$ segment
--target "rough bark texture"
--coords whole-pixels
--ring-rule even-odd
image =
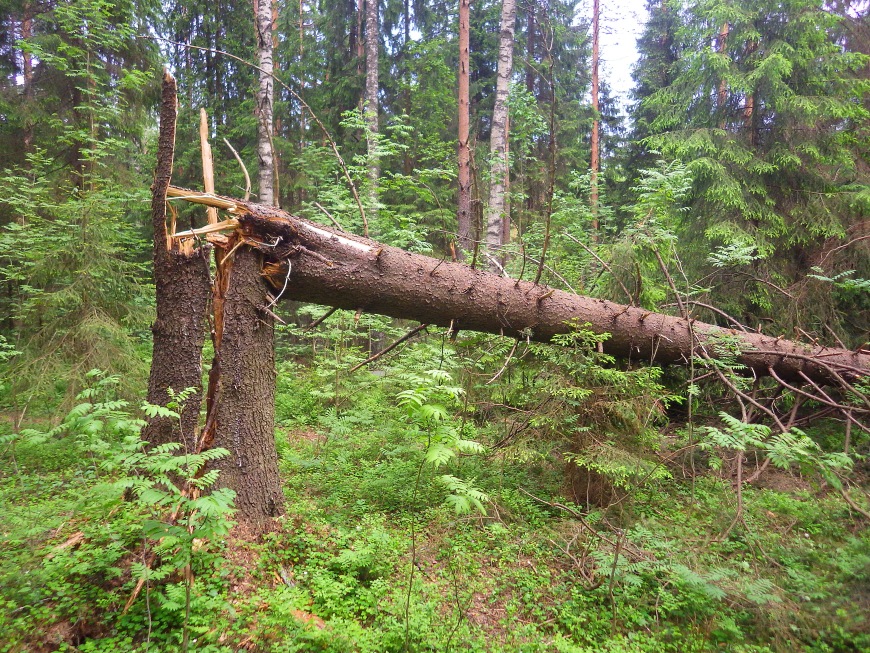
[[[458,237],[458,246],[457,257],[464,261],[464,254],[472,250],[473,242],[471,207],[471,161],[469,144],[470,98],[469,87],[470,43],[470,7],[469,0],[459,0],[459,31],[458,35],[459,49],[458,93],[458,210],[457,215]]]
[[[215,315],[219,331],[216,335],[216,374],[211,375],[209,392],[211,404],[206,432],[209,440],[204,443],[207,448],[222,447],[230,450],[230,456],[216,462],[214,467],[220,470],[219,484],[234,490],[240,519],[254,525],[265,523],[269,518],[282,514],[284,498],[279,478],[274,433],[275,366],[272,317],[260,310],[267,304],[267,291],[261,275],[262,254],[246,246],[240,246],[231,256],[224,259],[224,281],[219,284],[215,305],[222,315]]]
[[[364,113],[367,132],[367,174],[369,182],[369,202],[368,213],[371,218],[377,219],[378,187],[380,169],[377,151],[377,136],[379,132],[379,121],[378,114],[379,110],[378,93],[379,84],[378,65],[379,37],[379,23],[378,0],[366,0],[366,36],[365,40],[366,62],[366,75]]]
[[[164,418],[151,419],[143,431],[143,438],[153,445],[180,441],[188,452],[196,449],[195,433],[201,404],[202,347],[205,339],[206,312],[211,291],[207,248],[187,253],[168,246],[166,227],[166,191],[171,179],[176,123],[176,97],[175,80],[165,72],[161,107],[157,166],[152,190],[153,254],[157,318],[153,326],[153,352],[148,391],[148,402],[164,405],[170,401],[169,388],[177,392],[193,386],[199,390],[186,400],[180,421]]]
[[[372,312],[431,324],[543,341],[571,331],[575,324],[597,333],[610,333],[603,350],[620,358],[647,362],[687,364],[693,356],[730,357],[762,377],[772,370],[783,380],[801,379],[801,372],[817,382],[829,382],[838,374],[850,379],[870,375],[870,355],[841,349],[812,346],[750,332],[743,332],[603,300],[580,296],[528,282],[505,278],[460,264],[423,256],[358,237],[351,238],[308,223],[285,212],[229,198],[198,197],[191,191],[179,189],[189,200],[201,203],[219,201],[239,220],[241,231],[252,242],[279,242],[276,247],[266,247],[264,273],[276,288],[286,287],[283,298]],[[292,273],[287,277],[286,259],[292,260]]]
[[[258,134],[257,144],[258,160],[258,185],[260,202],[270,205],[275,205],[274,186],[274,158],[272,137],[273,133],[273,102],[274,98],[273,61],[273,0],[255,0],[257,46],[259,73],[259,86],[256,94]]]
[[[590,198],[592,217],[593,239],[597,240],[597,232],[599,228],[599,182],[598,178],[600,165],[600,116],[599,93],[599,65],[600,57],[599,53],[600,41],[600,9],[599,0],[593,0],[592,31],[592,67],[591,96],[593,115],[591,138],[590,165],[591,170],[590,189]]]
[[[516,0],[503,0],[502,6],[495,103],[493,113],[490,149],[491,157],[491,177],[489,199],[486,216],[486,242],[490,268],[495,271],[499,269],[498,260],[503,238],[505,214],[505,183],[509,170],[507,155],[507,127],[508,109],[507,102],[513,63],[514,34],[516,14]]]

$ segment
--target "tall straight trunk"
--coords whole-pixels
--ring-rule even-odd
[[[411,94],[412,78],[410,66],[411,21],[410,6],[410,0],[403,0],[403,16],[404,38],[399,55],[400,68],[402,79],[401,105],[405,116],[411,116],[413,111]],[[402,171],[405,176],[413,176],[414,162],[411,149],[406,149],[403,154]]]
[[[471,207],[471,160],[469,144],[470,101],[469,84],[470,50],[470,0],[459,0],[459,30],[458,34],[459,48],[458,92],[458,210],[457,214],[458,232],[458,246],[457,257],[463,261],[465,253],[471,251],[473,246],[473,237]]]
[[[746,94],[745,105],[743,111],[743,120],[744,128],[749,134],[749,141],[752,146],[757,145],[757,122],[754,109],[757,90],[754,89]],[[757,51],[758,41],[752,41],[747,44],[746,52],[744,56],[748,58]]]
[[[725,115],[727,96],[727,84],[724,78],[719,83],[717,100],[719,105],[717,107],[721,117],[720,128],[725,129],[727,125],[726,114]],[[727,54],[727,41],[730,31],[730,26],[728,22],[725,22],[720,31],[717,38],[717,51],[722,54]]]
[[[516,0],[503,0],[502,5],[495,103],[493,113],[490,149],[491,159],[491,178],[489,200],[486,216],[486,242],[490,268],[496,272],[499,268],[498,260],[503,240],[503,221],[509,219],[505,214],[506,181],[509,170],[507,151],[508,108],[507,103],[513,64],[514,35],[516,14]]]
[[[364,74],[364,70],[363,66],[365,54],[365,45],[363,25],[365,16],[365,0],[357,0],[356,29],[356,39],[355,43],[356,47],[357,67],[357,73],[360,77]],[[363,98],[361,95],[360,100],[360,108],[362,108]]]
[[[170,388],[175,394],[192,387],[197,390],[185,400],[179,420],[159,417],[150,420],[143,431],[143,439],[154,445],[180,441],[188,453],[196,450],[196,432],[201,404],[202,350],[205,338],[207,310],[211,289],[207,248],[192,250],[179,247],[180,242],[169,238],[166,226],[166,194],[171,178],[177,114],[175,81],[168,73],[164,73],[160,118],[158,160],[152,191],[153,256],[157,319],[152,327],[153,337],[153,352],[147,399],[151,404],[166,405],[171,399]]]
[[[380,169],[377,148],[379,125],[378,113],[379,109],[378,96],[379,81],[378,70],[379,38],[379,23],[378,0],[366,0],[366,36],[365,40],[366,62],[366,72],[364,113],[367,132],[367,175],[369,183],[369,203],[368,212],[370,216],[377,219],[378,188]]]
[[[274,63],[273,58],[273,0],[255,0],[256,16],[257,58],[259,69],[259,84],[256,97],[259,199],[262,204],[275,205],[274,182],[273,119],[274,81],[272,76]]]
[[[505,175],[504,182],[505,187],[504,212],[505,217],[502,221],[502,233],[501,244],[505,245],[510,242],[511,224],[512,206],[510,201],[511,183],[509,173]],[[505,136],[505,160],[510,161],[510,117],[508,116],[506,120]],[[500,262],[503,267],[506,263],[506,255],[503,250],[500,258]]]
[[[600,31],[600,0],[593,0],[592,31],[592,79],[591,94],[593,115],[591,141],[590,167],[591,171],[590,184],[590,198],[592,217],[593,240],[598,240],[599,220],[599,184],[600,154],[600,116],[599,93],[599,66],[600,56],[599,51],[600,41],[599,37]]]

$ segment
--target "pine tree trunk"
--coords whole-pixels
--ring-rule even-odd
[[[725,129],[727,125],[727,121],[726,117],[727,85],[725,78],[720,80],[717,97],[718,103],[718,110],[720,113],[720,128]],[[727,41],[730,31],[730,26],[728,22],[725,22],[720,31],[717,38],[717,51],[723,54],[727,54]]]
[[[591,171],[590,186],[590,200],[592,215],[592,239],[597,242],[599,226],[599,184],[600,154],[600,121],[599,84],[600,8],[599,0],[593,0],[592,33],[592,68],[591,95],[593,116],[591,139],[590,167]]]
[[[157,317],[153,327],[153,351],[147,398],[151,404],[166,405],[170,400],[169,388],[178,393],[191,386],[198,390],[185,401],[180,420],[159,417],[150,420],[143,431],[143,439],[154,445],[180,441],[188,452],[196,451],[196,432],[201,404],[202,348],[205,340],[207,308],[211,292],[208,255],[208,248],[189,251],[170,246],[166,226],[166,191],[171,179],[177,114],[175,80],[165,72],[161,105],[158,158],[152,193],[153,254]]]
[[[457,216],[458,230],[458,249],[456,253],[459,260],[465,260],[465,254],[473,250],[473,237],[471,207],[471,161],[469,143],[470,102],[469,85],[470,50],[470,7],[469,0],[459,0],[459,31],[458,35],[459,47],[458,98],[458,208]]]
[[[503,221],[509,218],[505,214],[505,183],[509,170],[507,155],[507,126],[508,108],[507,103],[513,64],[514,33],[516,14],[516,0],[503,0],[502,6],[495,103],[493,113],[490,149],[491,159],[491,174],[489,200],[486,216],[486,245],[489,258],[489,268],[497,272],[500,267],[498,261],[503,240]]]
[[[258,169],[259,197],[260,202],[269,205],[275,205],[274,182],[273,121],[274,82],[272,77],[273,69],[273,0],[255,0],[257,47],[259,74],[259,84],[256,96]]]
[[[379,25],[378,0],[366,0],[366,36],[365,40],[366,62],[366,75],[364,113],[367,132],[367,175],[369,183],[369,204],[367,211],[370,217],[377,220],[378,189],[380,169],[377,151],[377,138],[379,131],[379,111],[378,92],[379,86],[378,65],[379,43]]]

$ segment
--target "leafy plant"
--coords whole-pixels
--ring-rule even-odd
[[[187,650],[193,580],[192,565],[196,558],[214,564],[217,558],[207,553],[207,545],[221,542],[230,530],[235,492],[228,488],[213,488],[220,472],[215,469],[206,470],[207,463],[229,456],[228,450],[217,448],[195,453],[188,452],[178,455],[173,453],[183,448],[180,443],[168,443],[149,448],[143,443],[132,440],[127,442],[127,449],[114,460],[124,476],[115,483],[118,488],[131,493],[135,502],[150,515],[142,524],[142,535],[151,541],[152,561],[132,564],[133,575],[139,582],[139,587],[152,581],[165,579],[175,572],[182,572],[184,599],[181,603],[172,585],[166,586],[162,604],[170,611],[183,610],[184,616],[182,645]],[[151,417],[157,416],[179,420],[185,399],[193,392],[193,388],[177,393],[171,392],[172,400],[166,408],[145,402],[142,409]]]
[[[709,462],[714,469],[721,469],[722,459],[715,454],[719,449],[734,452],[740,455],[752,449],[756,449],[769,459],[774,466],[781,469],[787,469],[795,465],[801,466],[802,471],[819,473],[828,481],[838,487],[842,484],[837,478],[837,472],[850,470],[853,465],[852,457],[842,452],[825,453],[819,445],[799,429],[793,428],[783,433],[773,433],[771,428],[762,424],[747,423],[722,411],[719,415],[723,423],[723,428],[712,426],[701,428],[706,437],[698,442],[698,448],[714,453]]]
[[[424,462],[437,469],[447,464],[461,453],[480,454],[485,450],[481,444],[473,440],[463,438],[461,431],[450,419],[448,408],[457,406],[464,391],[458,386],[448,385],[452,380],[451,374],[443,370],[430,370],[420,374],[408,374],[403,378],[414,386],[397,394],[398,405],[404,407],[413,428],[412,433],[425,443]],[[439,480],[451,492],[447,500],[460,515],[469,512],[473,508],[486,515],[483,503],[488,498],[483,491],[473,487],[472,481],[463,481],[451,475],[442,475]]]

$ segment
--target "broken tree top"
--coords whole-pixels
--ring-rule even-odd
[[[691,359],[732,359],[758,376],[770,375],[783,382],[841,384],[870,375],[870,354],[835,348],[812,346],[762,334],[731,329],[574,294],[482,271],[461,264],[412,253],[356,236],[351,236],[315,225],[276,208],[170,186],[167,195],[227,211],[233,218],[204,228],[176,234],[176,239],[232,229],[244,242],[260,250],[265,257],[263,273],[282,298],[380,314],[463,330],[471,330],[545,342],[557,334],[567,333],[579,327],[611,335],[604,343],[604,351],[617,357],[645,362],[688,364]]]

